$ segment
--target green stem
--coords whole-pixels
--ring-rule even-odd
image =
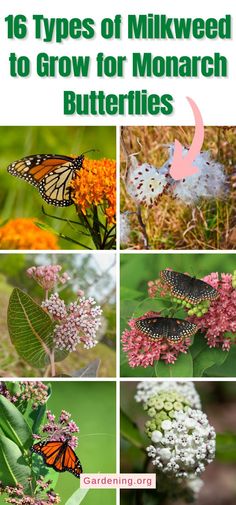
[[[55,368],[55,356],[54,349],[53,349],[50,354],[50,360],[51,372],[51,376],[54,377],[55,377],[56,373]]]

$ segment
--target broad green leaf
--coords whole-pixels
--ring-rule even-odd
[[[218,364],[213,365],[213,366],[206,371],[206,375],[212,377],[234,377],[235,375],[236,352],[236,346],[234,345],[233,345],[230,350],[229,352],[224,351],[226,355],[226,358],[223,364],[218,365]]]
[[[24,417],[27,423],[34,434],[38,434],[40,426],[45,419],[46,409],[47,411],[47,406],[46,404],[38,406],[38,408],[36,409],[32,409],[32,403],[30,402],[24,414]]]
[[[31,365],[38,368],[43,368],[50,363],[49,354],[53,344],[52,336],[54,325],[48,314],[29,296],[16,287],[13,291],[9,301],[8,314],[8,324],[9,332],[12,342],[20,356],[24,359]]]
[[[217,459],[218,459],[225,462],[236,462],[236,435],[232,433],[225,433],[221,434],[217,434],[216,441],[216,455]]]
[[[155,375],[154,367],[149,366],[145,368],[140,366],[138,367],[130,367],[127,361],[126,362],[122,362],[120,368],[120,373],[121,377],[154,377]]]
[[[174,364],[167,364],[162,361],[158,361],[155,366],[155,370],[156,376],[160,378],[165,377],[192,377],[193,373],[193,363],[191,354],[189,352],[186,354],[181,353]]]
[[[0,469],[0,481],[5,485],[15,486],[18,483],[22,484],[27,491],[28,488],[28,483],[27,479],[31,476],[31,470],[21,452],[18,446],[11,440],[4,435],[0,434],[0,462],[1,460]]]
[[[36,453],[32,453],[32,470],[35,480],[37,480],[41,477],[43,477],[47,482],[48,480],[53,481],[51,485],[54,490],[59,477],[59,473],[57,472],[52,468],[46,466],[42,457]]]
[[[194,338],[194,341],[191,347],[191,352],[193,359],[196,359],[200,352],[206,348],[206,340],[202,334],[198,332],[197,333]]]
[[[65,504],[66,505],[80,505],[82,502],[87,493],[88,493],[89,489],[80,489],[80,488],[75,491],[67,501]]]
[[[220,349],[213,348],[209,348],[207,345],[197,356],[193,363],[193,371],[194,377],[202,377],[203,375],[206,370],[214,365],[222,365],[226,359],[227,357],[227,352]]]
[[[0,425],[5,435],[13,441],[21,450],[23,452],[27,449],[32,445],[32,433],[22,414],[19,411],[11,402],[1,395],[0,396],[0,413],[1,411],[0,420]]]
[[[157,361],[154,366],[154,368],[155,376],[160,378],[168,377],[172,377],[172,369],[173,365],[169,365],[165,363],[162,361]]]
[[[120,417],[120,429],[121,435],[133,445],[138,448],[142,450],[144,450],[144,443],[142,439],[142,437],[137,426],[128,416],[121,408]]]

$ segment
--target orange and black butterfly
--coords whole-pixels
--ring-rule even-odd
[[[29,183],[37,187],[43,199],[49,204],[62,207],[72,205],[73,201],[71,198],[71,189],[70,184],[74,177],[76,170],[82,169],[84,157],[83,154],[76,158],[60,155],[42,154],[38,154],[25,157],[10,164],[7,169],[10,174],[23,179]]]
[[[33,445],[31,449],[33,452],[42,456],[46,465],[53,468],[56,472],[63,472],[68,471],[72,473],[77,477],[80,478],[80,475],[83,471],[82,466],[77,456],[73,450],[68,444],[68,441],[44,441]]]

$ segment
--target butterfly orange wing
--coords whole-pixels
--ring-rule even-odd
[[[80,461],[75,453],[66,442],[56,441],[48,441],[46,442],[40,442],[36,444],[32,447],[32,451],[42,456],[46,465],[51,467],[55,470],[59,472],[63,472],[68,471],[72,473],[79,478],[83,470]]]
[[[29,183],[37,187],[43,199],[49,204],[56,206],[68,206],[74,203],[71,198],[71,189],[70,184],[75,174],[75,171],[81,169],[84,157],[83,155],[76,158],[73,158],[61,155],[43,154],[36,155],[28,156],[12,163],[8,167],[8,172],[14,176],[25,180]]]

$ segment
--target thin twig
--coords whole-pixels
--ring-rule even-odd
[[[138,205],[137,208],[137,212],[136,212],[139,224],[142,230],[144,245],[144,249],[148,250],[149,248],[149,240],[147,232],[145,223],[143,222],[142,215],[142,210],[140,205]]]

